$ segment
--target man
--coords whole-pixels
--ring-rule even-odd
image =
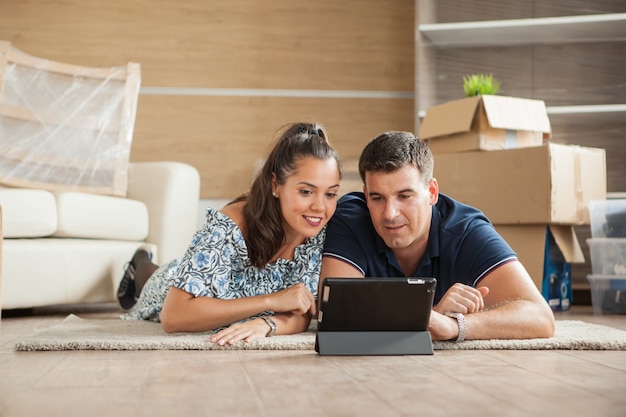
[[[364,184],[363,193],[349,193],[340,199],[334,216],[328,224],[320,281],[327,277],[355,277],[404,276],[408,277],[431,276],[437,278],[437,289],[429,326],[433,340],[496,339],[517,339],[553,337],[555,325],[552,311],[512,249],[496,231],[482,212],[439,193],[438,181],[433,177],[434,158],[427,144],[408,132],[385,132],[371,141],[364,149],[359,160],[359,172]]]

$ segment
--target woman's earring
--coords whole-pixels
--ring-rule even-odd
[[[276,199],[277,196],[276,192],[272,192],[273,197],[275,197]]]

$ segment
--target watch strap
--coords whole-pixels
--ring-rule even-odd
[[[274,320],[269,316],[262,316],[263,319],[267,324],[270,328],[266,334],[266,337],[270,337],[276,334],[277,330],[277,326]]]
[[[465,340],[467,329],[465,318],[463,314],[462,313],[454,312],[446,312],[445,315],[456,319],[458,324],[459,329],[459,333],[457,338],[453,341],[457,342],[461,342]]]

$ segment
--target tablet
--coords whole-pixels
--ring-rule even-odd
[[[321,300],[318,315],[317,331],[427,331],[436,287],[436,279],[431,277],[400,278],[396,277],[378,277],[374,278],[325,278],[320,292]]]

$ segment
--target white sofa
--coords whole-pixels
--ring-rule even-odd
[[[1,246],[0,309],[30,308],[50,305],[95,303],[116,301],[117,286],[122,277],[124,265],[140,245],[149,244],[153,249],[156,262],[164,262],[183,255],[197,227],[200,186],[199,172],[193,167],[179,162],[136,162],[130,164],[128,175],[128,189],[126,198],[74,192],[51,192],[35,189],[0,187],[0,205],[2,209],[2,231],[4,238]]]

